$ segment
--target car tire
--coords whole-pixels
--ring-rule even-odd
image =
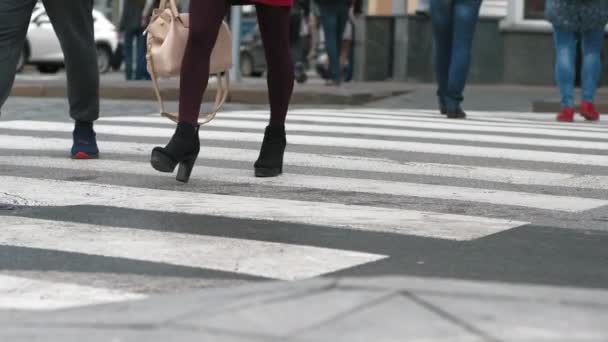
[[[60,66],[56,65],[48,64],[39,64],[37,67],[37,68],[40,73],[51,74],[57,73],[60,69]]]
[[[97,58],[99,73],[102,74],[109,72],[112,67],[112,54],[109,48],[108,48],[104,46],[97,46]]]
[[[249,77],[253,76],[254,72],[254,62],[252,57],[248,54],[243,54],[241,55],[240,66],[240,70],[241,76],[245,77]]]

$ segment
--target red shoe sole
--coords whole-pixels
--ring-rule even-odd
[[[72,159],[77,160],[84,160],[93,159],[97,159],[99,158],[98,155],[90,155],[84,152],[79,152],[72,156]]]
[[[586,114],[582,114],[581,112],[581,115],[585,120],[590,121],[598,121],[600,117],[598,116],[590,116]]]
[[[574,119],[572,118],[559,118],[558,116],[557,121],[560,122],[574,122]]]

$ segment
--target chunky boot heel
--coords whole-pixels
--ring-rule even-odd
[[[284,153],[287,143],[285,130],[283,126],[275,127],[269,125],[266,129],[264,138],[258,160],[254,163],[255,173],[255,177],[275,177],[283,173],[283,161]]]
[[[183,183],[188,183],[189,180],[198,155],[196,155],[188,159],[183,161],[179,164],[179,168],[177,173],[176,180]]]
[[[180,122],[177,126],[175,133],[166,147],[155,147],[152,152],[150,161],[153,168],[161,172],[172,173],[178,164],[180,165],[176,179],[181,182],[187,183],[188,182],[200,150],[199,127],[185,122]]]

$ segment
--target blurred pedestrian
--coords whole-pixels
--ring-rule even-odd
[[[329,60],[329,77],[326,84],[334,86],[340,85],[343,77],[341,68],[340,57],[340,53],[342,49],[342,42],[344,33],[349,17],[349,10],[353,0],[314,0],[320,9],[320,19],[324,34],[325,42],[325,46]]]
[[[294,60],[295,77],[298,83],[303,83],[307,81],[306,66],[307,64],[304,52],[305,44],[305,40],[309,33],[308,24],[308,19],[310,15],[310,0],[294,0],[294,4],[291,9],[290,18],[290,40],[293,62]]]
[[[258,160],[254,163],[255,177],[275,177],[283,172],[283,157],[286,145],[285,121],[294,85],[294,71],[290,48],[290,13],[293,0],[192,0],[190,4],[190,31],[181,71],[179,102],[179,122],[172,138],[165,147],[157,147],[152,151],[151,164],[157,170],[163,172],[172,172],[179,163],[178,181],[187,182],[200,150],[198,117],[204,93],[207,87],[210,70],[210,57],[217,38],[221,23],[231,5],[255,4],[268,67],[267,80],[269,90],[270,120],[265,132]]]
[[[125,76],[126,80],[141,80],[150,79],[146,69],[146,42],[143,33],[142,21],[144,9],[147,0],[128,0],[123,2],[122,13],[119,28],[124,40],[123,44],[125,68]]]
[[[416,9],[415,11],[416,15],[422,16],[424,17],[428,17],[430,12],[430,0],[418,0]]]
[[[603,43],[604,29],[608,20],[608,0],[587,0],[583,1],[561,0],[546,0],[546,18],[553,24],[556,56],[555,73],[561,96],[561,110],[556,117],[558,121],[570,122],[574,120],[575,107],[574,92],[576,70],[577,36],[582,40],[583,60],[581,73],[582,83],[582,100],[579,113],[587,120],[594,121],[599,120],[600,116],[594,105],[594,100],[601,72],[601,65],[600,54]]]
[[[354,70],[354,53],[355,41],[356,23],[356,19],[362,12],[362,0],[354,0],[351,5],[348,21],[343,35],[340,58],[340,62],[343,73],[343,81],[348,82],[352,81]]]
[[[458,119],[466,118],[466,114],[461,106],[463,95],[470,66],[472,45],[480,10],[481,0],[431,0],[431,17],[435,46],[435,64],[438,87],[437,94],[441,113],[449,118]]]
[[[70,115],[75,121],[71,154],[73,159],[84,159],[97,158],[99,154],[93,123],[99,116],[99,76],[96,47],[94,37],[93,0],[79,0],[75,1],[55,0],[42,0],[44,6],[62,47],[67,75],[67,80]],[[0,108],[3,106],[10,93],[15,77],[17,64],[24,47],[30,19],[37,0],[0,0]]]

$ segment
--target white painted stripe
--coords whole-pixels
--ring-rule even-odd
[[[290,123],[289,130],[316,133],[352,134],[369,135],[388,137],[463,141],[470,142],[493,143],[516,145],[523,145],[568,148],[584,148],[600,150],[608,150],[608,142],[596,142],[577,140],[530,138],[515,136],[487,135],[478,134],[423,131],[400,129],[378,128],[351,126],[335,126],[308,124],[296,124]],[[256,121],[248,121],[242,120],[238,121],[218,120],[210,124],[211,127],[246,129],[262,129],[266,124]],[[562,135],[578,135],[590,137],[597,133],[581,132],[570,132]],[[608,133],[604,134],[600,134],[604,139],[608,139]],[[490,132],[495,129],[489,129]],[[434,125],[430,124],[429,128]]]
[[[328,109],[296,109],[290,110],[289,117],[293,114],[333,116],[342,117],[360,117],[383,118],[397,120],[401,119],[416,120],[438,120],[464,124],[487,121],[486,124],[493,124],[497,123],[504,124],[526,124],[548,128],[575,128],[594,131],[607,131],[608,127],[600,122],[585,122],[563,123],[554,121],[554,114],[538,113],[503,112],[479,111],[467,111],[467,121],[456,122],[453,120],[447,120],[435,110],[417,110],[413,109],[399,110],[392,110],[372,108],[368,109],[349,108],[344,110]],[[267,111],[258,113],[268,115]]]
[[[289,134],[288,141],[292,144],[331,147],[343,147],[374,150],[440,154],[446,155],[504,159],[582,165],[608,166],[608,155],[595,155],[514,149],[446,144],[427,143],[366,139],[300,135]],[[110,125],[96,125],[96,132],[119,136],[144,137],[161,137],[169,139],[175,130],[171,128],[163,128],[141,127]],[[6,121],[0,128],[30,131],[48,131],[71,132],[73,126],[68,123],[47,122],[39,121]],[[231,131],[206,131],[200,134],[203,140],[223,141],[252,142],[259,143],[263,137],[263,133],[247,133]],[[2,141],[7,141],[6,148],[10,148],[11,137],[3,136]],[[99,145],[103,147],[103,142]]]
[[[463,201],[515,206],[539,209],[573,212],[578,212],[608,205],[608,200],[604,200],[584,198],[487,189],[427,184],[388,181],[367,179],[319,176],[296,174],[285,174],[279,178],[262,179],[253,177],[250,170],[240,170],[223,168],[201,167],[194,168],[193,177],[203,180],[230,183],[297,188],[352,192],[387,195],[416,197]],[[8,160],[1,158],[0,164],[69,169],[75,167],[79,170],[124,173],[142,175],[160,175],[146,163],[125,161],[106,160],[94,161],[87,163],[75,164],[72,160],[53,158],[32,158],[22,157],[17,159]]]
[[[407,210],[355,205],[349,205],[330,203],[219,195],[203,193],[192,193],[76,182],[72,182],[13,177],[0,177],[0,183],[3,187],[0,196],[0,202],[5,197],[18,197],[34,206],[51,206],[94,205],[143,210],[217,216],[235,218],[274,221],[346,228],[369,231],[387,232],[410,235],[456,240],[470,240],[513,228],[527,223],[517,221]]]
[[[143,299],[144,295],[113,290],[73,284],[31,279],[0,274],[0,309],[11,310],[53,310],[73,307]],[[4,231],[5,227],[2,225],[2,234],[0,234],[0,245],[7,237],[10,232],[8,227],[6,232]],[[3,217],[3,224],[6,219],[11,220],[11,218]]]
[[[555,126],[550,126],[545,123],[508,123],[470,119],[465,121],[459,120],[449,120],[442,117],[435,117],[431,118],[423,117],[408,117],[407,120],[390,116],[374,114],[361,114],[344,112],[328,115],[321,113],[317,114],[305,113],[300,114],[291,112],[288,116],[288,123],[293,120],[317,122],[316,118],[319,117],[329,122],[354,124],[360,123],[378,126],[397,127],[411,127],[408,123],[408,121],[421,122],[446,123],[463,126],[461,131],[468,130],[470,126],[480,126],[505,127],[547,129],[556,131],[553,135],[561,136],[562,131],[603,132],[608,134],[608,127],[600,128],[591,125],[571,126],[573,125]],[[160,124],[174,124],[170,121],[155,114],[144,116],[123,116],[105,117],[99,120],[102,122],[126,122]],[[231,111],[222,113],[214,120],[221,120],[225,118],[253,120],[251,119],[267,122],[268,118],[268,113],[263,113],[244,111]]]
[[[579,175],[564,173],[497,168],[450,164],[407,162],[401,162],[384,158],[373,158],[343,155],[334,155],[290,152],[285,155],[285,164],[302,167],[375,172],[380,173],[392,173],[442,177],[447,177],[513,184],[535,185],[595,189],[608,189],[608,176],[594,175]],[[16,150],[29,150],[65,152],[71,144],[71,139],[39,138],[19,136],[4,137],[0,135],[0,146]],[[259,152],[255,150],[206,146],[199,157],[201,159],[229,160],[233,161],[252,162],[258,157]],[[107,142],[102,142],[103,152],[116,154],[148,156],[155,144],[146,144],[122,142]],[[0,160],[0,164],[12,165],[16,164],[38,166],[37,160],[43,160],[39,157],[31,159],[23,156],[2,156]]]
[[[22,247],[35,248],[120,258],[229,272],[282,280],[300,280],[314,277],[386,258],[384,255],[289,244],[181,233],[172,233],[117,227],[112,227],[56,221],[51,221],[13,217],[2,218],[0,244]]]
[[[320,129],[340,132],[341,127],[348,127],[345,133],[366,134],[384,134],[380,130],[384,127],[390,128],[397,132],[403,132],[404,135],[392,133],[386,135],[403,136],[409,136],[416,133],[426,133],[418,131],[396,130],[395,127],[425,129],[441,129],[457,131],[472,131],[485,133],[499,133],[545,135],[552,137],[589,138],[608,140],[608,130],[597,132],[593,131],[568,128],[561,129],[542,127],[521,127],[521,125],[497,124],[472,121],[454,123],[454,120],[440,119],[390,120],[379,120],[375,118],[349,118],[290,114],[287,127],[291,130],[312,130],[308,128],[302,128],[305,124],[299,122],[294,124],[292,120],[305,122],[318,123],[316,127]],[[242,119],[238,122],[248,123],[257,127],[265,125],[268,119],[268,114],[224,113],[208,125],[212,126],[225,127],[229,124],[235,125],[235,121],[221,120],[225,118]],[[141,123],[150,124],[161,124],[172,125],[170,121],[164,118],[146,116],[142,117],[125,116],[121,117],[109,117],[99,120],[103,122],[116,122],[137,124]],[[470,140],[476,136],[469,133],[461,133],[457,139],[463,140],[463,136]],[[348,126],[354,124],[381,126],[375,127]],[[570,141],[567,147],[576,146],[577,141]],[[449,132],[441,133],[432,133],[449,136],[454,134]],[[593,141],[584,144],[595,145]],[[335,126],[325,126],[327,122]],[[480,136],[486,140],[489,136]],[[343,124],[346,126],[340,126],[336,124]],[[490,137],[498,137],[494,134]],[[513,139],[520,137],[509,137]]]

